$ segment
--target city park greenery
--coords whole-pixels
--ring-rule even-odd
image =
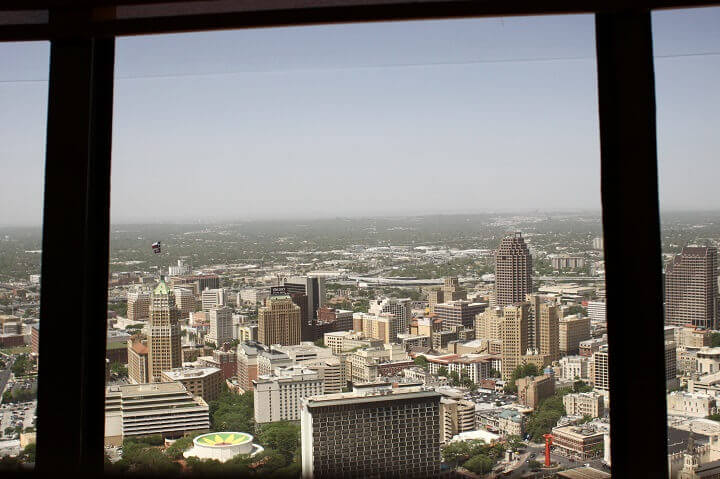
[[[563,402],[563,396],[570,393],[587,392],[591,392],[593,388],[581,381],[575,381],[572,387],[567,387],[559,389],[551,396],[542,400],[538,406],[531,414],[528,419],[526,426],[526,433],[530,435],[531,440],[535,442],[542,442],[544,434],[550,433],[552,429],[560,418],[566,414],[565,408]],[[588,422],[588,417],[584,417],[582,422]]]
[[[449,443],[442,447],[441,453],[443,460],[454,468],[461,466],[477,474],[484,474],[490,472],[498,461],[503,455],[509,445],[499,442],[488,444],[482,440],[478,440],[461,441],[457,441]]]

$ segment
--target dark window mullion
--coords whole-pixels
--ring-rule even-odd
[[[658,195],[655,98],[650,11],[601,13],[596,15],[596,25],[601,153],[601,176],[608,322],[612,468],[614,477],[667,477],[667,450],[661,248]],[[642,459],[637,458],[639,433],[642,437]]]

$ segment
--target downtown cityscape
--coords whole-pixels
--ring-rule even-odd
[[[464,477],[609,477],[609,415],[613,407],[609,389],[602,230],[597,214],[529,214],[314,220],[301,225],[288,222],[218,225],[113,227],[107,334],[105,447],[107,471],[147,473],[187,472],[254,473],[287,477],[436,476],[452,474]],[[665,337],[670,467],[674,477],[688,477],[694,468],[715,467],[720,426],[715,396],[720,392],[720,349],[717,247],[720,236],[720,220],[714,215],[677,215],[667,217],[664,238],[666,316]],[[2,288],[2,461],[31,462],[39,336],[36,237],[20,230],[0,241],[7,262]]]
[[[0,131],[4,132],[0,184],[0,473],[99,472],[109,475],[216,476],[291,478],[619,479],[646,466],[652,479],[666,466],[668,479],[720,479],[720,203],[716,202],[720,57],[720,8],[652,11],[652,49],[643,50],[654,71],[654,104],[651,114],[657,151],[639,152],[626,110],[608,108],[608,93],[625,79],[599,51],[611,48],[594,13],[338,23],[152,32],[155,17],[142,17],[140,30],[113,37],[112,58],[93,66],[92,85],[101,84],[87,123],[94,140],[86,164],[64,151],[85,140],[64,138],[52,77],[62,59],[55,41],[0,42]],[[633,138],[620,155],[607,149],[615,135]],[[639,157],[617,179],[613,173],[629,152]],[[67,434],[66,449],[42,430]],[[133,0],[123,14],[145,8],[145,0]]]

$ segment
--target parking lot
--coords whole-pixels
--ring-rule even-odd
[[[484,403],[493,404],[498,407],[514,403],[517,399],[517,396],[511,394],[507,394],[496,392],[491,392],[484,390],[480,390],[473,393],[469,393],[465,395],[465,399],[478,403]]]
[[[10,439],[15,438],[15,434],[6,435],[5,430],[9,428],[15,428],[21,425],[23,429],[33,426],[34,418],[36,410],[36,401],[13,404],[4,404],[0,405],[0,438],[5,439]]]

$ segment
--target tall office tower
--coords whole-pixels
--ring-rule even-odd
[[[148,371],[148,350],[147,346],[143,341],[127,340],[128,370],[128,377],[131,384],[140,384],[149,382]]]
[[[225,307],[212,308],[209,313],[210,325],[209,332],[207,338],[210,341],[215,343],[217,347],[221,347],[226,342],[231,342],[233,339],[232,309]]]
[[[319,478],[333,478],[408,477],[421,478],[438,477],[440,473],[440,436],[441,432],[440,394],[420,388],[407,388],[383,389],[377,388],[368,391],[333,394],[306,398],[302,404],[301,426],[302,477],[306,479]]]
[[[539,318],[537,322],[538,327],[539,349],[540,354],[549,356],[550,361],[555,361],[560,359],[559,346],[559,321],[560,313],[558,305],[544,303],[539,306],[538,314]]]
[[[299,307],[294,304],[290,296],[286,295],[280,295],[276,296],[270,296],[266,301],[266,305],[258,310],[258,336],[259,342],[269,346],[275,344],[288,345],[299,344],[301,340],[301,311]]]
[[[127,318],[134,321],[146,319],[149,317],[150,300],[150,296],[149,292],[139,291],[128,292],[127,299]]]
[[[510,236],[503,238],[496,252],[496,266],[495,279],[496,305],[501,307],[525,301],[527,295],[532,293],[532,257],[524,240],[521,233],[517,232]]]
[[[173,292],[168,286],[162,277],[160,282],[152,294],[148,327],[148,375],[150,382],[162,382],[161,372],[182,366],[181,331],[178,321],[179,313]]]
[[[307,320],[317,319],[317,309],[325,305],[325,279],[322,277],[315,277],[303,276],[301,277],[289,277],[283,278],[283,285],[285,286],[287,294],[291,295],[295,293],[299,293],[307,295]]]
[[[226,306],[227,302],[226,294],[224,289],[220,288],[214,289],[208,289],[203,290],[201,296],[202,306],[202,310],[207,312],[214,308]]]
[[[717,249],[712,247],[687,246],[667,265],[665,273],[665,323],[679,326],[686,325],[714,329],[718,328],[718,314],[717,310],[718,296]]]
[[[377,315],[358,312],[353,314],[353,320],[355,325],[353,329],[357,332],[363,332],[366,337],[382,340],[386,344],[397,342],[397,318],[391,313],[381,313]]]
[[[185,319],[189,318],[190,313],[195,311],[195,297],[192,290],[187,288],[174,288],[173,291],[175,295],[176,300],[176,304],[178,308],[179,312],[179,319]]]
[[[439,304],[444,302],[444,291],[441,289],[433,289],[428,292],[428,306],[430,312],[434,312],[435,305]]]
[[[556,296],[533,293],[527,295],[525,300],[530,303],[530,315],[528,323],[528,338],[529,348],[540,349],[539,322],[539,315],[540,305],[544,303],[557,304],[559,299]],[[559,310],[558,313],[560,315]]]
[[[394,330],[394,335],[407,333],[410,321],[412,319],[411,306],[411,299],[407,298],[397,299],[384,297],[386,298],[372,300],[369,305],[369,314],[378,315],[382,313],[390,313],[394,315],[395,319],[396,332]]]
[[[470,328],[474,328],[475,316],[485,311],[487,303],[473,303],[463,300],[460,300],[436,304],[434,309],[437,319],[442,319],[442,329],[448,330],[454,327]]]
[[[475,322],[475,333],[476,339],[502,340],[503,312],[501,308],[488,308],[482,313],[476,315]]]
[[[507,380],[511,378],[513,372],[521,363],[521,358],[526,352],[528,345],[527,332],[530,307],[529,303],[521,303],[513,305],[506,306],[503,311],[502,340],[502,379]]]

